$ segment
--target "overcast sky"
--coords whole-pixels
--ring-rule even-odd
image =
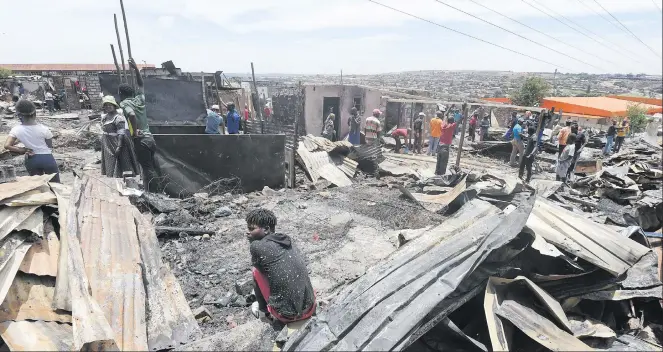
[[[472,18],[433,0],[375,0],[382,3],[454,29],[549,62],[544,63],[510,52],[362,0],[125,0],[134,57],[138,63],[144,61],[159,66],[161,62],[171,60],[185,71],[202,71],[249,72],[252,60],[258,73],[336,73],[343,69],[344,74],[360,74],[417,70],[481,70],[550,71],[604,73],[609,72],[662,74],[662,60],[624,30],[593,0],[474,0],[568,44],[563,44],[498,15],[467,0],[439,0],[504,27],[551,49],[547,49]],[[117,12],[123,37],[119,0],[100,1],[84,0],[22,0],[0,10],[0,63],[112,63],[109,43],[116,43],[112,16]],[[660,56],[662,49],[661,0],[596,0]],[[527,5],[525,1],[547,11],[563,22],[569,19],[590,31],[578,30],[595,39],[594,41]],[[613,21],[608,22],[596,12]]]

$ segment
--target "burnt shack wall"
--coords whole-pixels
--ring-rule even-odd
[[[152,78],[144,78],[145,93],[147,114],[148,120],[153,121],[196,121],[205,111],[201,82],[179,80]],[[119,103],[118,87],[120,82],[116,74],[99,74],[99,80],[102,91],[104,95],[114,95]]]
[[[165,191],[172,196],[190,195],[199,191],[213,182],[222,179],[238,179],[244,192],[250,192],[263,189],[264,186],[279,188],[284,186],[285,178],[285,135],[239,135],[183,134],[155,134],[154,138],[157,145],[156,155],[164,180]],[[162,126],[164,132],[169,126]]]
[[[298,135],[301,136],[306,132],[305,122],[303,114],[304,106],[303,90],[299,90],[299,88],[285,88],[276,92],[272,97],[272,105],[273,111],[269,118],[264,117],[262,122],[258,119],[251,119],[246,123],[248,133],[257,134],[263,133],[268,134],[283,134],[286,136],[285,143],[286,148],[291,149],[294,144],[295,120],[299,118],[298,131]]]

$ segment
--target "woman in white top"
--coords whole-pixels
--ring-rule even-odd
[[[16,113],[21,121],[21,125],[16,126],[12,128],[6,141],[4,148],[12,152],[26,155],[25,166],[30,175],[56,174],[51,181],[60,183],[58,166],[52,154],[52,140],[53,136],[50,130],[45,126],[36,122],[36,108],[34,104],[27,100],[20,100],[16,105]],[[19,147],[15,145],[20,142],[25,146]]]

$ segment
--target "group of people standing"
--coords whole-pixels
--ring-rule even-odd
[[[223,106],[223,113],[221,113],[219,105],[212,105],[210,109],[207,112],[205,134],[226,134],[226,130],[228,134],[239,134],[243,127],[242,119],[236,109],[234,103],[231,102]],[[249,114],[248,107],[245,105],[244,118],[244,122],[248,121]]]
[[[145,106],[145,97],[142,89],[143,81],[139,71],[133,59],[129,59],[129,64],[136,75],[137,91],[124,82],[118,86],[119,104],[113,96],[104,96],[102,100],[103,114],[100,119],[101,131],[101,174],[109,177],[120,178],[128,174],[133,175],[141,174],[146,188],[151,191],[158,191],[160,182],[159,169],[155,159],[156,144],[149,129]],[[54,174],[53,182],[60,182],[58,166],[52,153],[52,141],[53,135],[49,129],[36,121],[36,107],[30,100],[19,100],[16,105],[16,112],[21,124],[12,128],[5,143],[5,150],[26,155],[25,166],[30,175]],[[21,142],[23,147],[16,146]]]

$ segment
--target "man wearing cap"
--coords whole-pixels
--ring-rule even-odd
[[[417,153],[421,154],[422,147],[423,125],[423,121],[425,118],[425,112],[420,112],[417,117],[413,123],[414,133],[414,142],[413,151]]]
[[[206,125],[205,134],[225,134],[225,126],[224,122],[222,118],[219,114],[220,109],[219,105],[214,104],[208,111],[206,118]],[[218,129],[221,128],[221,131]]]
[[[382,112],[378,109],[373,109],[373,115],[366,119],[365,128],[365,137],[367,145],[371,145],[379,143],[379,138],[382,131],[381,123],[379,119],[378,119]]]

